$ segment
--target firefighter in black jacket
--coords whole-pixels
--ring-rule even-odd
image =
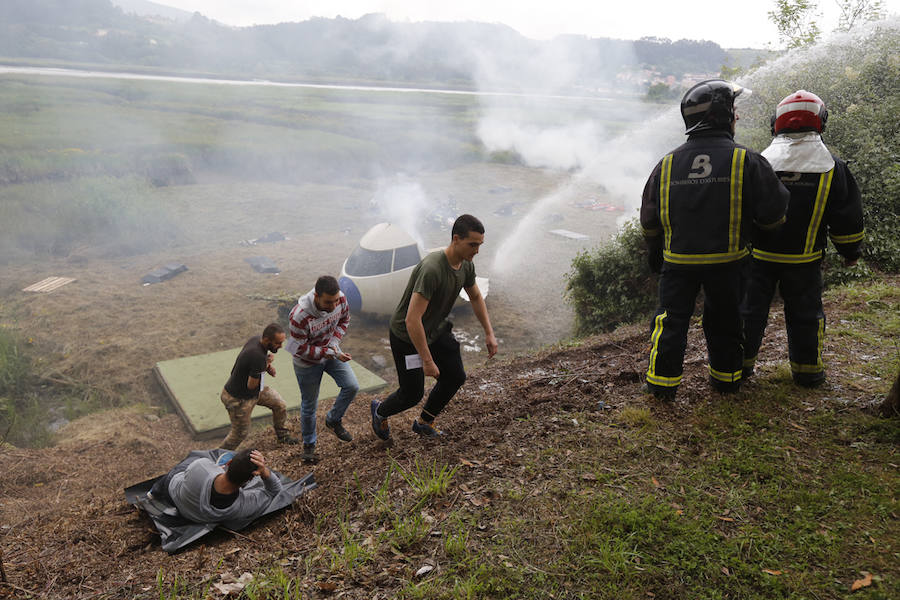
[[[812,93],[800,89],[779,103],[772,121],[773,142],[762,152],[790,192],[790,199],[785,226],[778,234],[761,234],[754,240],[747,294],[742,310],[746,333],[744,377],[752,375],[776,285],[783,300],[791,370],[796,384],[811,387],[819,385],[826,379],[822,355],[825,321],[822,299],[823,282],[821,267],[827,234],[847,264],[854,264],[859,257],[864,235],[861,196],[855,180],[845,163],[831,154],[820,138],[827,119],[827,111],[822,100]]]
[[[659,307],[652,322],[651,347],[646,387],[658,398],[673,398],[682,378],[684,352],[689,324],[700,288],[704,291],[703,327],[707,342],[709,379],[715,390],[725,393],[738,391],[742,379],[743,339],[740,304],[744,296],[744,272],[752,223],[763,229],[777,229],[783,223],[789,195],[766,160],[754,152],[734,142],[735,121],[734,100],[744,89],[728,81],[712,80],[699,83],[687,91],[680,104],[688,141],[665,156],[654,168],[643,190],[640,220],[648,246],[652,271],[661,272],[659,283]]]

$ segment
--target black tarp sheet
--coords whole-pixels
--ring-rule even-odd
[[[216,523],[198,523],[184,519],[170,501],[147,496],[154,483],[166,476],[165,474],[128,487],[124,490],[127,501],[148,514],[161,536],[162,549],[171,554],[181,549],[212,531],[220,524]],[[273,499],[266,511],[255,518],[241,523],[231,523],[229,528],[236,531],[246,527],[259,518],[287,507],[298,497],[307,491],[317,487],[312,472],[295,481],[271,469],[273,475],[279,477],[283,487],[282,492]],[[198,458],[208,458],[214,461],[228,451],[221,449],[204,451],[193,451],[173,469],[184,468]],[[248,487],[264,485],[258,477],[247,483]]]

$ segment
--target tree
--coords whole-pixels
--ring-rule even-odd
[[[841,12],[838,29],[840,31],[850,31],[857,24],[861,22],[867,22],[879,20],[884,17],[882,4],[881,0],[835,0]]]
[[[895,380],[892,387],[886,397],[880,408],[881,416],[888,417],[895,417],[900,416],[900,373],[899,371],[897,377]]]
[[[787,44],[788,49],[812,45],[818,40],[820,33],[819,27],[813,19],[817,16],[817,4],[808,0],[775,0],[776,9],[768,13],[769,18],[777,27],[780,40]],[[846,3],[853,4],[852,0]]]

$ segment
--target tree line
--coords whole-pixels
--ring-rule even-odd
[[[108,0],[5,0],[0,5],[0,56],[19,60],[36,59],[194,71],[253,77],[286,77],[444,84],[464,87],[474,85],[473,78],[482,57],[490,56],[507,71],[542,56],[564,55],[576,64],[579,86],[592,86],[623,70],[645,68],[667,75],[717,71],[726,60],[726,51],[713,42],[648,38],[635,41],[579,36],[561,36],[549,41],[531,40],[505,25],[480,23],[395,23],[376,13],[358,18],[314,18],[301,22],[238,28],[226,27],[197,13],[185,23],[126,14]]]

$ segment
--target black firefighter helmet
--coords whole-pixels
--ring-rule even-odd
[[[721,79],[714,79],[701,82],[695,85],[686,92],[681,102],[681,113],[685,124],[686,134],[709,130],[721,130],[730,131],[731,124],[734,119],[734,100],[745,90],[741,86]]]

